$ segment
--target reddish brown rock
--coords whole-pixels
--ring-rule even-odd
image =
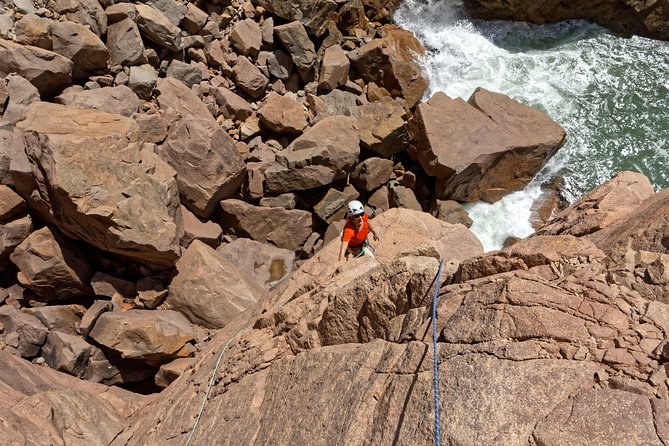
[[[422,55],[424,51],[423,47],[411,32],[389,26],[383,28],[383,38],[373,40],[359,48],[348,53],[350,59],[353,66],[366,82],[374,82],[378,85],[387,89],[393,97],[403,97],[406,102],[406,108],[411,109],[419,101],[426,89],[428,84],[416,59],[416,55]]]
[[[94,109],[105,112],[130,117],[139,111],[141,101],[133,91],[126,86],[117,86],[115,87],[106,87],[93,90],[85,90],[74,88],[69,88],[55,98],[58,103],[69,106],[84,108]]]
[[[11,73],[16,73],[30,81],[39,90],[42,95],[49,96],[61,90],[70,84],[72,75],[73,63],[57,53],[34,47],[20,45],[0,38],[0,77],[5,77]]]
[[[286,133],[299,134],[307,125],[307,115],[301,103],[295,99],[272,92],[266,96],[266,100],[258,111],[261,123],[270,130],[277,133]]]
[[[218,246],[217,251],[223,254],[226,258],[248,274],[260,285],[269,290],[273,288],[282,281],[288,278],[295,271],[295,253],[292,251],[275,247],[275,246],[245,238],[239,238],[227,244]]]
[[[647,177],[640,173],[628,172],[621,172],[611,179],[562,211],[538,230],[536,234],[570,234],[576,236],[580,236],[593,233],[610,225],[636,209],[644,199],[651,197],[655,194],[654,190]]]
[[[358,158],[360,152],[358,131],[355,118],[337,116],[324,119],[306,131],[299,137],[286,149],[277,153],[277,162],[265,170],[266,190],[272,193],[282,193],[292,191],[309,189],[322,186],[345,176],[347,171],[352,170]]]
[[[357,165],[351,176],[351,182],[360,189],[368,191],[374,190],[388,182],[393,172],[394,161],[380,158],[369,158]]]
[[[173,358],[186,343],[194,339],[194,329],[182,314],[172,311],[129,310],[131,311],[115,311],[103,313],[97,320],[89,336],[98,343],[120,354],[123,359],[141,359],[152,364],[159,363],[168,358]]]
[[[100,248],[150,264],[168,266],[174,265],[179,252],[178,242],[183,232],[174,171],[154,154],[149,147],[143,148],[138,144],[139,130],[136,122],[118,115],[39,102],[33,105],[26,120],[18,125],[23,134],[26,149],[38,187],[43,218],[54,222],[68,236],[85,241]]]
[[[311,213],[301,210],[288,210],[283,208],[256,206],[235,199],[221,200],[222,218],[221,223],[227,232],[239,237],[246,237],[260,242],[272,244],[280,248],[297,251],[311,234],[313,222]]]
[[[87,78],[93,72],[106,68],[106,63],[109,58],[109,54],[106,47],[97,35],[84,26],[73,22],[53,22],[51,33],[53,43],[52,48],[53,51],[65,57],[73,62],[72,76],[75,81],[80,81]]]
[[[210,247],[196,240],[192,242],[188,249],[177,263],[177,274],[170,284],[166,305],[170,308],[183,314],[194,323],[205,327],[216,328],[222,328],[231,321],[241,312],[251,307],[267,293],[264,289],[239,269],[222,254],[214,250]],[[194,289],[199,291],[193,294]]]
[[[346,55],[346,52],[337,44],[326,49],[323,56],[319,80],[319,88],[324,91],[328,92],[341,86],[345,85],[348,80],[348,75],[350,66],[350,62]]]
[[[91,295],[93,291],[89,283],[92,272],[85,257],[78,253],[78,249],[59,237],[57,238],[47,226],[34,232],[18,246],[14,250],[10,257],[11,261],[19,268],[19,281],[26,287],[47,300],[64,300],[81,296]]]
[[[606,253],[611,253],[620,248],[630,247],[635,250],[640,250],[669,253],[669,189],[666,189],[646,199],[630,214],[626,217],[593,234],[589,238]]]
[[[400,103],[387,97],[378,101],[363,105],[358,108],[356,113],[359,123],[361,143],[364,147],[377,153],[384,157],[389,158],[407,148],[410,139],[406,121],[407,115],[405,110]]]
[[[551,157],[564,142],[566,133],[562,128],[541,112],[499,94],[477,89],[467,103],[460,98],[453,100],[440,91],[426,102],[418,105],[412,124],[412,131],[417,141],[418,159],[427,173],[441,179],[437,187],[439,198],[463,201],[475,201],[481,199],[490,202],[497,201],[505,195],[521,188],[530,181],[547,159]]]
[[[231,197],[241,185],[245,175],[246,167],[234,141],[214,120],[192,116],[185,116],[170,126],[167,139],[157,150],[157,154],[177,172],[176,178],[182,203],[198,216],[207,217],[211,215],[221,199]]]
[[[629,0],[614,2],[603,1],[583,3],[576,0],[568,0],[557,4],[551,1],[516,0],[509,2],[501,2],[497,0],[468,0],[464,3],[472,13],[482,18],[524,21],[540,24],[548,22],[557,22],[574,19],[582,19],[596,22],[615,31],[625,33],[632,33],[663,40],[669,40],[669,20],[668,3],[664,1],[646,3]]]

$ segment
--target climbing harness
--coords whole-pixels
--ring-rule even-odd
[[[433,379],[434,395],[435,417],[435,445],[440,446],[440,433],[439,410],[438,372],[437,349],[437,314],[436,310],[437,306],[437,298],[440,286],[440,277],[443,265],[443,258],[440,262],[436,278],[434,295],[432,305],[433,350]]]
[[[369,241],[365,240],[361,245],[353,247],[349,246],[347,249],[354,258],[362,257],[368,252],[371,257],[375,257],[375,251],[373,247]]]

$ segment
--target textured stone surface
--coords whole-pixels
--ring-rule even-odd
[[[55,222],[66,235],[88,242],[101,249],[134,258],[141,262],[166,266],[173,266],[179,252],[178,242],[183,230],[178,206],[179,202],[173,170],[152,153],[138,145],[139,129],[135,122],[122,116],[46,103],[37,103],[31,109],[27,119],[19,124],[26,141],[26,149],[39,190],[39,198],[49,210],[43,217]]]
[[[253,305],[265,296],[267,291],[244,273],[223,255],[203,243],[196,240],[189,247],[176,265],[177,274],[170,284],[169,292],[166,302],[168,307],[183,314],[196,324],[212,328],[222,328],[240,313]]]

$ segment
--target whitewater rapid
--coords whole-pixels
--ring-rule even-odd
[[[444,91],[447,95],[467,99],[478,86],[505,94],[546,113],[567,130],[567,142],[524,190],[509,195],[495,204],[477,203],[465,205],[474,223],[471,229],[481,240],[486,251],[499,249],[508,236],[526,237],[534,231],[529,221],[531,203],[539,196],[541,184],[557,177],[560,181],[562,197],[571,203],[622,170],[633,170],[646,174],[657,190],[669,187],[669,47],[667,43],[638,37],[626,38],[615,36],[599,26],[581,21],[572,21],[540,26],[506,21],[479,21],[469,18],[458,0],[428,1],[405,0],[393,16],[397,24],[414,32],[428,52],[421,62],[431,83],[424,100],[437,91]]]

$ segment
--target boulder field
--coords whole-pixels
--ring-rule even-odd
[[[434,440],[432,361],[438,362],[442,441],[451,444],[606,445],[625,437],[633,444],[669,443],[666,334],[669,327],[669,203],[667,191],[655,192],[644,175],[625,171],[565,209],[549,209],[537,223],[537,233],[500,251],[484,253],[461,202],[494,201],[523,188],[565,141],[566,131],[541,112],[498,93],[478,88],[467,101],[438,92],[424,98],[428,83],[417,60],[425,50],[413,35],[389,22],[397,1],[355,0],[304,0],[202,1],[16,0],[0,4],[0,387],[3,395],[0,437],[9,444],[72,445],[271,444],[432,444]],[[336,262],[346,202],[362,200],[379,233],[375,257]],[[443,263],[436,321],[431,319],[430,306],[440,259]],[[430,345],[433,323],[439,333],[436,352]]]

